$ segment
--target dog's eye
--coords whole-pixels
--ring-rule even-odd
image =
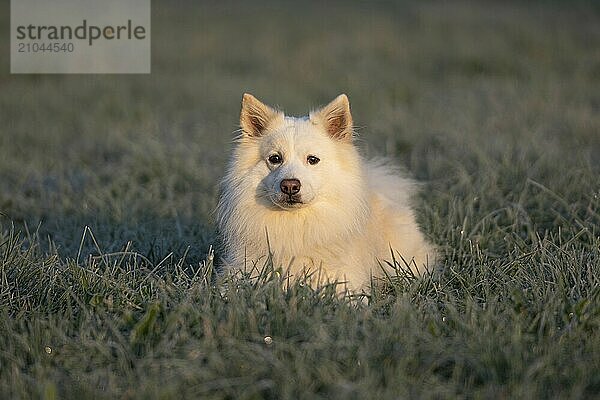
[[[310,165],[314,165],[318,163],[319,163],[320,159],[317,157],[312,155],[307,157],[307,160]]]
[[[277,154],[272,154],[274,155],[269,156],[268,161],[272,164],[280,164],[282,161],[282,157]]]

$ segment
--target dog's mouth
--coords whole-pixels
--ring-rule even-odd
[[[297,199],[290,197],[284,202],[288,205],[292,205],[291,206],[299,204],[304,204],[302,200],[301,199]]]
[[[290,209],[302,207],[305,204],[300,195],[285,195],[281,194],[272,199],[272,202],[277,206],[284,209]]]

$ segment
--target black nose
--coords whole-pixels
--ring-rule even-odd
[[[297,179],[283,179],[280,184],[281,191],[285,194],[290,195],[290,196],[296,194],[300,191],[301,185],[300,181]]]

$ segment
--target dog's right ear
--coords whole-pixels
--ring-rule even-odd
[[[252,94],[244,93],[242,100],[242,105],[240,117],[240,124],[243,135],[251,137],[259,137],[263,135],[271,123],[278,117],[282,116],[282,113],[266,105],[257,99]]]
[[[322,125],[329,136],[337,140],[346,141],[351,141],[353,136],[353,127],[352,116],[350,110],[350,106],[348,98],[345,94],[341,94],[328,104],[321,109],[311,112],[309,118],[313,123]]]

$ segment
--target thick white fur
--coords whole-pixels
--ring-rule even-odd
[[[268,122],[261,120],[264,130],[258,133],[249,134],[250,128],[244,129],[244,112],[248,98],[244,97],[242,116],[242,134],[238,139],[226,174],[222,182],[220,199],[217,210],[218,224],[224,244],[224,261],[229,268],[243,268],[258,262],[261,266],[271,251],[275,265],[285,268],[293,276],[299,276],[307,270],[320,269],[321,278],[345,282],[348,289],[355,291],[368,287],[372,276],[384,275],[380,265],[388,267],[384,260],[391,260],[390,248],[411,264],[411,269],[418,274],[434,262],[435,252],[418,228],[409,200],[415,186],[413,182],[382,161],[367,161],[362,158],[352,140],[351,125],[348,133],[340,132],[338,137],[329,131],[327,117],[323,115],[336,101],[346,103],[349,124],[351,120],[346,96],[340,96],[324,109],[311,113],[310,117],[298,118],[288,117],[268,107]],[[280,188],[280,180],[293,178],[300,180],[302,204],[287,205],[278,203],[283,195]],[[267,159],[277,152],[284,161],[278,165],[272,165]],[[318,157],[321,161],[314,166],[306,162],[309,155]]]

